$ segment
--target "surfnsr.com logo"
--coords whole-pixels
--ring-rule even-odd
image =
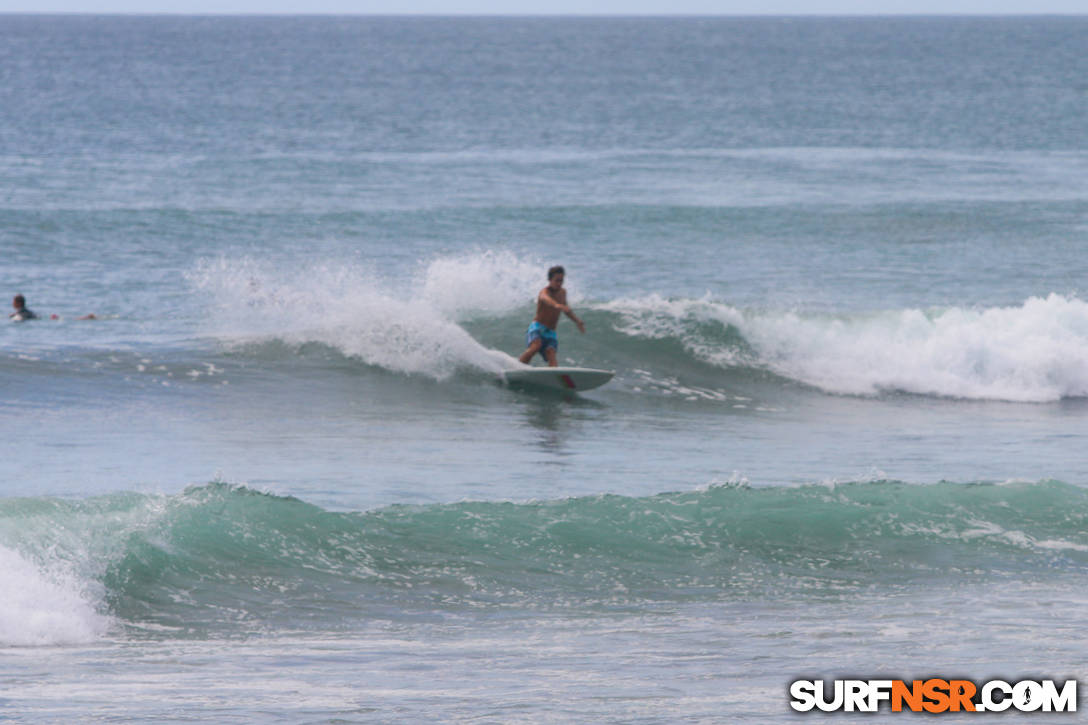
[[[969,680],[930,678],[925,680],[845,679],[828,683],[822,680],[795,680],[789,686],[790,706],[797,712],[813,711],[877,712],[886,704],[892,712],[920,712],[935,713],[958,712],[1002,712],[1010,709],[1022,712],[1077,712],[1077,680],[1069,680],[1059,683],[1053,680],[1024,680],[1012,683],[1001,680],[993,680],[980,684]]]

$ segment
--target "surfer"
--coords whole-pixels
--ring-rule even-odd
[[[24,295],[20,294],[16,294],[13,299],[13,307],[15,311],[9,314],[9,319],[16,322],[38,319],[38,315],[26,307],[26,303]],[[90,313],[74,319],[81,320],[94,320],[98,319],[94,313]],[[60,316],[55,313],[49,316],[51,320],[61,320]]]
[[[27,320],[36,319],[37,315],[26,306],[25,297],[21,294],[16,294],[13,299],[13,307],[15,311],[9,314],[9,318],[13,321],[19,322]]]
[[[535,354],[540,353],[551,367],[558,367],[557,355],[558,341],[556,330],[561,312],[566,314],[576,325],[581,333],[585,332],[584,322],[578,318],[567,304],[566,291],[563,287],[565,272],[563,266],[554,266],[548,270],[548,285],[538,293],[536,313],[533,320],[529,326],[526,335],[527,349],[519,356],[520,363],[529,364]]]

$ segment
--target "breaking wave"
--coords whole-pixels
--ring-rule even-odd
[[[678,386],[728,386],[731,374],[756,371],[834,394],[870,396],[893,392],[967,399],[1042,402],[1088,396],[1088,302],[1055,293],[1008,306],[878,310],[850,314],[738,307],[707,295],[701,298],[666,298],[656,294],[600,301],[582,299],[575,288],[570,293],[592,332],[583,338],[562,327],[564,363],[618,369],[618,380],[679,378]],[[321,263],[287,268],[246,258],[205,260],[189,275],[192,282],[208,299],[210,332],[231,347],[243,347],[256,341],[274,341],[298,350],[309,343],[323,345],[348,358],[394,372],[443,380],[465,371],[496,373],[513,366],[545,265],[507,252],[487,251],[430,260],[408,279],[386,279],[362,265]],[[699,380],[683,379],[692,366],[700,367]]]
[[[63,644],[99,636],[111,621],[129,629],[187,636],[275,629],[335,628],[363,621],[505,609],[525,611],[625,609],[667,602],[787,596],[836,596],[873,589],[958,582],[1088,574],[1088,490],[1059,482],[913,485],[889,480],[843,484],[756,488],[731,483],[645,497],[602,495],[533,502],[478,502],[388,507],[361,513],[328,511],[300,500],[218,482],[194,487],[176,495],[117,494],[84,500],[10,499],[0,502],[0,563],[14,583],[0,599],[0,644]]]

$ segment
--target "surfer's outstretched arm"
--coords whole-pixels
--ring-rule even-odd
[[[580,318],[576,316],[572,309],[568,306],[564,306],[565,308],[564,312],[576,325],[579,331],[584,334],[585,332],[585,324]]]
[[[547,287],[540,292],[539,299],[547,305],[552,307],[567,315],[576,325],[581,333],[585,333],[585,326],[583,321],[575,314],[570,306],[566,302],[566,294],[565,290],[559,290],[557,294]]]

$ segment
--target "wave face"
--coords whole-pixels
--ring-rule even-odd
[[[1088,302],[1055,293],[1010,306],[880,310],[850,314],[737,307],[707,295],[700,299],[647,296],[597,301],[582,299],[576,286],[570,296],[587,320],[592,334],[581,337],[565,326],[561,356],[574,364],[615,367],[631,386],[676,377],[676,388],[727,389],[736,376],[769,375],[833,394],[869,396],[895,392],[965,399],[1040,402],[1088,396]],[[544,265],[506,252],[485,251],[432,260],[407,279],[387,279],[360,265],[323,263],[283,267],[246,258],[206,260],[188,276],[210,305],[210,333],[232,349],[265,355],[269,341],[296,351],[316,343],[350,359],[393,372],[444,380],[461,373],[496,373],[514,366]]]
[[[842,596],[875,589],[1008,578],[1017,581],[1088,574],[1088,491],[1059,482],[915,485],[878,481],[852,484],[770,488],[723,485],[690,492],[641,497],[607,495],[528,503],[476,502],[421,506],[395,506],[364,513],[331,512],[298,500],[216,482],[170,496],[119,494],[77,502],[48,499],[8,499],[0,519],[3,561],[21,586],[0,598],[0,634],[6,644],[62,642],[97,636],[109,625],[182,636],[278,629],[336,629],[372,619],[395,620],[492,610],[624,609],[666,602],[774,597]],[[39,600],[45,621],[34,620],[29,599]],[[65,580],[48,577],[66,570]]]

